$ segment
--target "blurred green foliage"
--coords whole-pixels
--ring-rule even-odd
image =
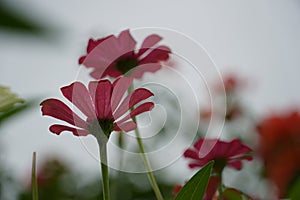
[[[75,175],[71,170],[71,168],[58,159],[49,159],[40,167],[37,173],[37,178],[39,195],[39,199],[46,200],[97,200],[102,199],[102,192],[101,181],[96,178],[93,180],[85,180],[86,178]],[[114,176],[110,176],[111,192],[112,199],[117,200],[151,200],[156,198],[151,188],[141,188],[140,185],[144,185],[144,181],[147,181],[146,174],[131,174],[119,172]],[[31,186],[29,185],[24,188],[18,196],[18,200],[32,200],[32,195]],[[172,194],[173,185],[169,185],[164,183],[159,183],[162,190],[165,196],[171,198]],[[145,179],[140,177],[145,175]]]
[[[0,2],[0,29],[4,29],[17,32],[26,32],[28,33],[35,34],[43,32],[43,28],[25,16],[20,15],[19,12],[16,11],[11,8],[1,1]]]

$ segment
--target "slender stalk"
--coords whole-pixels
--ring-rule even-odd
[[[220,183],[218,189],[219,196],[219,200],[223,200],[223,187],[222,189],[223,185],[222,180],[223,182],[222,177],[222,171],[219,175],[220,179]]]
[[[142,141],[138,127],[135,130],[136,137],[140,152],[141,152],[142,156],[147,172],[148,178],[150,182],[156,196],[157,200],[163,200],[163,197],[156,181],[154,174],[153,174],[151,166],[148,158],[145,152],[144,146]],[[128,90],[129,95],[133,90],[133,83]],[[135,123],[137,123],[136,118],[134,117],[132,118]],[[134,109],[133,107],[132,110]]]
[[[33,152],[32,167],[32,196],[33,200],[38,200],[38,189],[36,175],[36,152]]]
[[[159,200],[163,200],[163,197],[161,193],[155,178],[153,173],[152,170],[150,163],[147,156],[146,156],[143,144],[140,135],[138,127],[137,129],[136,127],[135,132],[139,148],[141,153],[142,153],[142,157],[146,168],[147,169],[147,173],[148,177],[153,189],[157,199]]]
[[[101,165],[102,179],[103,197],[103,200],[110,200],[109,183],[108,167],[107,164],[107,139],[99,138],[97,138],[99,146],[100,161]]]

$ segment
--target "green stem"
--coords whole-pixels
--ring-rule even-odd
[[[102,180],[103,196],[103,200],[110,200],[109,183],[108,169],[107,156],[107,139],[105,138],[97,138],[99,146],[100,160],[101,164]],[[105,137],[104,135],[103,137]]]
[[[142,156],[146,169],[147,169],[147,173],[148,177],[153,189],[157,199],[159,200],[163,200],[163,197],[161,193],[155,178],[153,173],[152,170],[150,163],[147,156],[146,156],[144,148],[140,135],[138,128],[137,129],[136,127],[135,132],[137,139],[138,144],[141,154],[142,152]]]
[[[147,172],[148,178],[150,182],[156,196],[157,200],[163,200],[163,197],[161,193],[155,178],[153,173],[152,170],[150,163],[146,154],[145,151],[143,144],[138,127],[135,130],[136,137],[140,152],[141,152],[142,156]],[[133,83],[128,90],[129,95],[133,90]],[[134,117],[132,118],[135,123],[137,123],[136,118]],[[132,111],[134,108],[133,106]]]
[[[38,200],[38,188],[37,184],[36,171],[36,152],[33,152],[32,167],[32,194],[33,200]]]
[[[220,183],[218,189],[219,196],[219,200],[223,200],[223,190],[222,186],[223,188],[222,177],[222,171],[219,175],[220,179]]]

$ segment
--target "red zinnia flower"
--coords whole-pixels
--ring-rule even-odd
[[[125,30],[120,33],[118,37],[112,35],[96,40],[90,39],[88,43],[87,50],[87,54],[83,56],[79,59],[79,64],[82,64],[88,68],[92,68],[93,70],[90,74],[93,78],[98,79],[105,77],[105,76],[118,77],[128,72],[131,76],[137,78],[141,78],[145,72],[155,72],[161,68],[161,61],[167,61],[171,52],[171,51],[168,47],[163,45],[157,46],[157,43],[163,39],[160,36],[153,34],[147,37],[143,42],[139,50],[136,52],[136,42],[130,34],[129,30]]]
[[[204,200],[208,200],[212,199],[221,183],[221,179],[220,177],[223,170],[226,165],[235,169],[240,170],[242,167],[242,160],[253,160],[252,156],[249,154],[252,150],[247,146],[243,144],[240,140],[236,139],[229,142],[226,142],[215,139],[206,139],[200,138],[194,145],[192,149],[187,149],[184,153],[185,157],[192,159],[192,161],[189,165],[190,168],[202,167],[209,162],[213,160],[215,161],[213,168],[213,176],[211,176],[205,193]]]
[[[213,167],[216,172],[220,173],[226,165],[235,169],[240,170],[242,167],[242,160],[246,159],[247,160],[252,160],[252,156],[248,154],[252,151],[248,146],[243,144],[240,140],[236,139],[229,142],[226,142],[215,139],[206,139],[200,138],[194,145],[192,149],[187,149],[184,153],[185,157],[192,159],[192,161],[189,165],[190,168],[201,167],[213,160],[215,161],[214,167]]]
[[[140,105],[130,112],[129,114],[125,115],[133,106],[153,95],[150,91],[144,88],[140,88],[135,90],[131,93],[121,102],[122,98],[132,82],[132,78],[121,77],[112,83],[108,80],[92,81],[89,83],[88,88],[80,82],[75,82],[68,86],[61,88],[62,94],[71,102],[86,116],[85,120],[80,117],[74,112],[64,103],[57,99],[48,99],[42,102],[41,105],[42,114],[50,116],[64,121],[70,124],[71,126],[60,125],[56,124],[49,127],[50,131],[58,135],[63,131],[69,131],[78,136],[84,136],[88,134],[96,134],[102,131],[108,138],[112,131],[129,131],[136,128],[136,123],[131,118],[137,115],[152,109],[154,105],[152,102],[147,102]]]
[[[279,197],[281,198],[285,197],[291,183],[294,179],[298,177],[300,169],[300,114],[297,112],[292,112],[284,115],[275,115],[270,117],[266,119],[258,125],[258,129],[260,136],[260,145],[259,150],[264,162],[265,172],[266,176],[276,184],[277,188]]]

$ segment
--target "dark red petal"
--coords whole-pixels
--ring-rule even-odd
[[[187,149],[184,153],[184,157],[198,160],[199,159],[199,155],[198,152],[193,151],[195,150]]]
[[[144,103],[140,105],[131,112],[126,116],[122,119],[119,121],[115,123],[119,124],[117,123],[122,123],[144,112],[149,111],[154,107],[154,103],[150,102],[146,102],[148,103]]]
[[[78,63],[81,64],[83,63],[86,58],[86,56],[81,56],[79,59]]]
[[[118,79],[113,83],[113,90],[111,100],[111,108],[113,112],[114,112],[117,107],[122,99],[122,98],[132,83],[133,79],[134,78],[123,77]]]
[[[45,115],[49,116],[62,120],[71,124],[78,127],[85,128],[87,124],[85,124],[87,123],[83,120],[75,113],[65,104],[59,100],[57,99],[48,99],[39,104],[42,106],[41,111],[42,109],[42,114]]]
[[[218,188],[221,183],[221,180],[219,176],[212,176],[209,180],[206,190],[203,200],[212,200]]]
[[[89,40],[87,48],[87,53],[90,53],[96,46],[100,44],[107,39],[113,36],[114,35],[110,35],[108,36],[107,36],[103,38],[97,39],[98,40],[89,39]]]
[[[224,151],[224,155],[229,158],[230,157],[234,156],[248,153],[252,151],[251,148],[243,144],[240,140],[236,139],[233,140],[226,145],[227,147],[226,151]]]
[[[141,59],[139,63],[142,64],[150,63],[154,63],[162,61],[166,61],[169,57],[169,55],[171,52],[171,50],[166,46],[159,46],[153,50],[146,56],[142,59]]]
[[[162,40],[163,39],[159,36],[155,34],[153,34],[151,35],[144,39],[144,40],[137,54],[137,57],[141,56],[143,54],[148,50],[158,43],[158,42]]]
[[[161,70],[162,65],[159,63],[145,63],[147,64],[143,64],[139,65],[132,70],[132,74],[131,76],[135,78],[139,79],[145,74],[143,73],[149,72],[153,73],[159,70],[160,68]]]
[[[135,105],[143,100],[144,100],[154,95],[153,94],[153,93],[148,90],[144,88],[140,88],[135,90],[125,98],[121,104],[114,113],[113,115],[115,119],[117,119],[127,112],[127,111]]]
[[[100,119],[109,118],[111,117],[111,95],[113,87],[109,80],[103,80],[99,81],[91,81],[89,84],[89,89],[90,93],[95,105],[97,113],[98,118]]]
[[[73,128],[68,126],[60,125],[55,124],[55,125],[50,126],[49,130],[53,133],[58,134],[56,135],[60,135],[62,131],[68,131],[73,133],[73,135],[78,136],[84,136],[88,135],[88,132],[87,131],[83,129],[79,129]]]
[[[240,170],[242,167],[242,161],[240,160],[236,160],[234,161],[229,161],[228,165],[233,168],[237,170]]]
[[[119,35],[117,39],[119,44],[119,48],[123,50],[123,54],[122,55],[133,51],[135,49],[136,43],[136,42],[131,35],[128,29],[123,31],[119,34]],[[121,56],[120,54],[119,56]]]
[[[122,131],[126,132],[136,129],[137,126],[135,122],[131,121],[126,121],[128,122],[120,123],[116,123],[114,124],[115,126],[114,130],[117,131]]]
[[[61,90],[64,96],[77,107],[80,111],[87,116],[87,117],[96,119],[96,115],[94,106],[90,95],[88,90],[87,89],[82,83],[78,82],[75,82],[70,85],[62,88],[61,89]]]

